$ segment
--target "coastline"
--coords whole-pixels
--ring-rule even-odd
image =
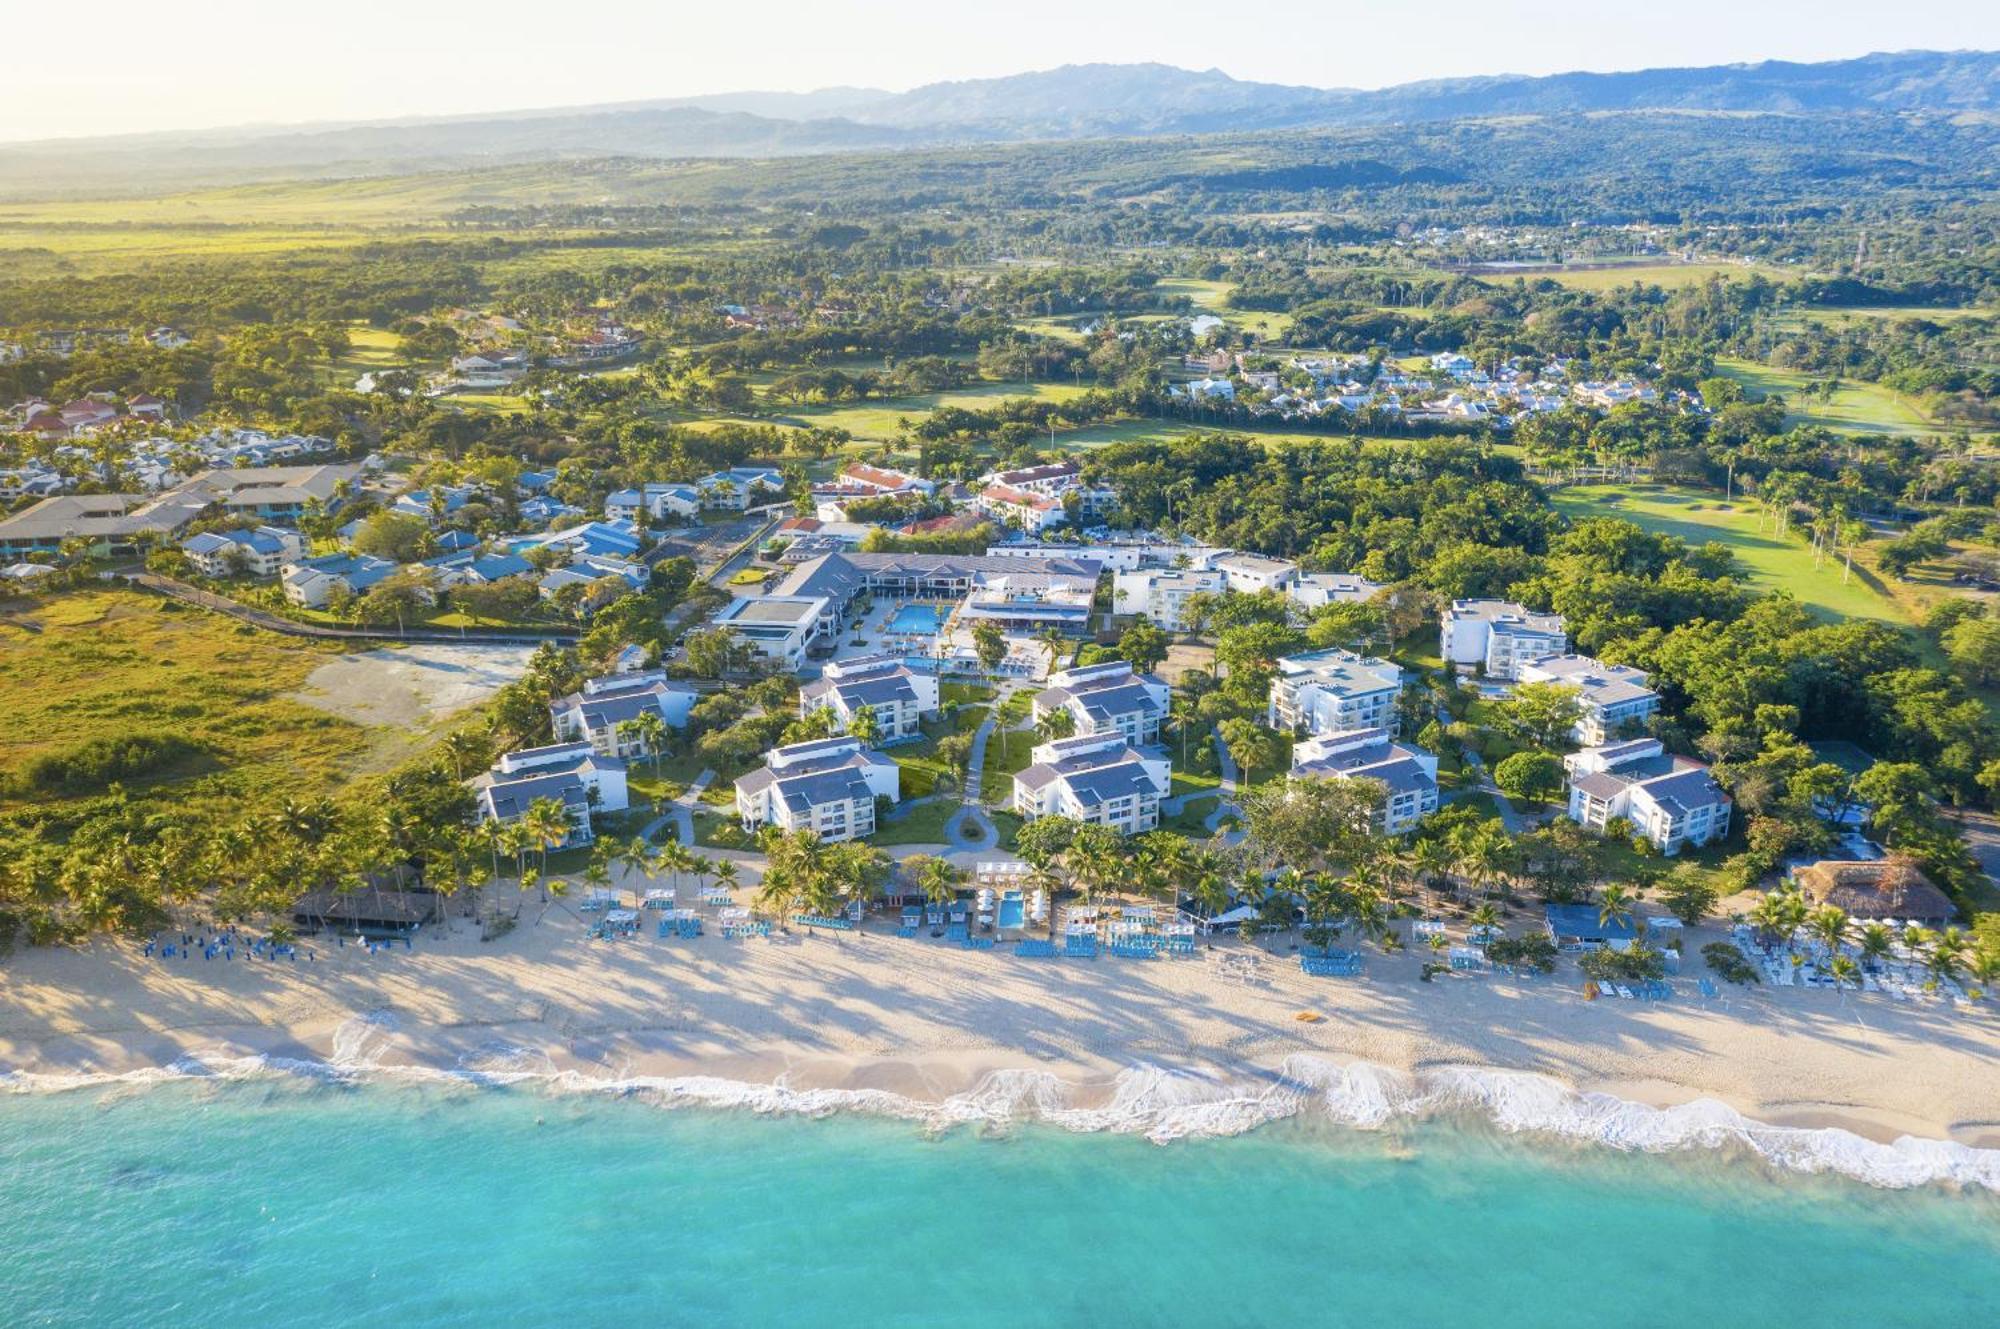
[[[311,943],[314,962],[146,960],[130,942],[17,953],[0,972],[0,1089],[27,1092],[187,1076],[270,1073],[403,1076],[655,1096],[664,1101],[781,1112],[871,1111],[929,1122],[998,1125],[1030,1115],[1078,1130],[1121,1130],[1159,1139],[1234,1132],[1313,1111],[1361,1128],[1436,1112],[1473,1111],[1508,1129],[1596,1139],[1619,1148],[1666,1149],[1744,1142],[1783,1168],[1838,1171],[1889,1186],[1951,1178],[2000,1190],[2000,1025],[1993,1014],[1799,991],[1730,990],[1716,1003],[1585,1002],[1571,978],[1417,980],[1418,957],[1372,955],[1362,982],[1307,979],[1277,942],[1255,984],[1233,982],[1207,961],[1037,961],[878,933],[740,941],[590,943],[576,918],[529,904],[513,934],[482,944],[464,926],[385,953]]]

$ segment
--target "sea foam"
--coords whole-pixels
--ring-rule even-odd
[[[0,1071],[0,1088],[18,1094],[148,1086],[175,1081],[281,1076],[347,1084],[372,1080],[439,1083],[636,1099],[662,1105],[806,1116],[858,1113],[910,1121],[936,1131],[968,1126],[997,1129],[1028,1121],[1071,1132],[1135,1135],[1163,1144],[1181,1139],[1238,1135],[1292,1117],[1375,1131],[1406,1121],[1448,1117],[1482,1121],[1503,1132],[1547,1137],[1641,1153],[1743,1148],[1782,1171],[1835,1175],[1885,1189],[1945,1185],[2000,1192],[2000,1151],[1908,1136],[1883,1144],[1839,1128],[1790,1127],[1757,1121],[1713,1098],[1664,1108],[1575,1088],[1544,1074],[1454,1065],[1408,1073],[1370,1063],[1294,1053],[1274,1073],[1238,1075],[1153,1064],[1128,1066],[1105,1088],[1084,1089],[1046,1070],[1026,1068],[990,1071],[973,1089],[932,1102],[878,1089],[795,1087],[784,1076],[765,1084],[701,1075],[597,1075],[554,1067],[545,1052],[497,1042],[468,1053],[451,1069],[384,1062],[400,1030],[392,1012],[376,1011],[352,1017],[336,1029],[329,1060],[192,1050],[168,1066],[117,1073]]]

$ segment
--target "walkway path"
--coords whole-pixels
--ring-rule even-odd
[[[1479,754],[1467,750],[1464,755],[1465,765],[1476,775],[1476,783],[1471,790],[1460,790],[1461,794],[1467,792],[1483,792],[1490,796],[1505,830],[1510,834],[1519,834],[1529,829],[1529,825],[1492,780]]]
[[[647,824],[640,833],[647,841],[654,841],[662,829],[671,822],[675,827],[675,838],[682,844],[691,849],[696,845],[692,813],[702,794],[717,774],[711,769],[704,769],[670,805],[668,811]]]

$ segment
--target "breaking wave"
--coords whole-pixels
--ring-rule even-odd
[[[555,1067],[546,1053],[501,1042],[466,1053],[449,1069],[385,1063],[400,1029],[392,1012],[377,1011],[351,1017],[336,1030],[329,1060],[191,1052],[167,1066],[117,1074],[0,1072],[0,1090],[28,1094],[278,1075],[344,1085],[379,1080],[494,1087],[528,1087],[551,1093],[633,1098],[661,1105],[809,1116],[858,1113],[909,1121],[937,1131],[969,1126],[997,1130],[1029,1121],[1072,1132],[1132,1134],[1157,1142],[1238,1135],[1279,1120],[1323,1121],[1354,1129],[1379,1130],[1406,1121],[1455,1118],[1482,1122],[1505,1133],[1547,1137],[1633,1152],[1744,1149],[1782,1171],[1833,1175],[1885,1189],[1945,1185],[2000,1193],[2000,1150],[1907,1136],[1883,1144],[1839,1128],[1790,1127],[1759,1122],[1712,1098],[1662,1108],[1572,1087],[1541,1074],[1476,1067],[1442,1067],[1409,1074],[1373,1064],[1296,1053],[1266,1076],[1233,1078],[1214,1072],[1141,1063],[1118,1073],[1109,1089],[1084,1092],[1051,1072],[1031,1069],[994,1070],[972,1089],[933,1103],[884,1090],[792,1087],[784,1078],[761,1084],[710,1076],[595,1075]]]

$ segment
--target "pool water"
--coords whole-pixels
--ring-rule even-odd
[[[908,604],[899,608],[885,629],[891,633],[907,635],[936,635],[943,625],[943,616],[935,607],[927,604]]]
[[[1010,891],[1003,896],[999,905],[997,917],[997,926],[1002,929],[1020,930],[1024,925],[1025,915],[1024,900],[1020,893]]]

